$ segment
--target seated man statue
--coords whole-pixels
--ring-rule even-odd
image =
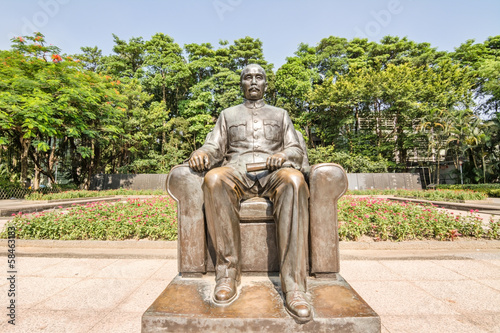
[[[239,208],[241,200],[257,196],[269,198],[274,206],[273,214],[276,225],[280,264],[281,287],[285,298],[285,307],[289,314],[300,322],[308,322],[312,317],[312,309],[306,294],[306,263],[309,215],[308,208],[309,190],[303,174],[299,171],[304,153],[300,145],[298,137],[286,110],[264,104],[263,96],[267,88],[266,73],[260,65],[250,64],[242,70],[240,83],[245,99],[243,104],[228,108],[222,111],[212,132],[208,137],[204,145],[193,153],[189,160],[189,167],[198,173],[209,170],[206,174],[202,185],[207,226],[216,254],[216,283],[213,300],[217,304],[227,304],[236,299],[241,272],[240,265],[241,252],[239,218]],[[265,162],[265,170],[252,172],[247,172],[246,165],[257,162]]]

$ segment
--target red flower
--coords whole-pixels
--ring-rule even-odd
[[[53,54],[52,56],[52,60],[54,63],[58,63],[58,62],[62,61],[62,57],[61,56],[57,54]]]
[[[25,39],[24,38],[20,36],[19,38],[18,36],[19,41],[21,42],[25,42]]]

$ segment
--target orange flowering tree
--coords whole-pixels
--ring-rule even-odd
[[[72,172],[83,174],[88,178],[92,161],[92,145],[98,136],[107,134],[116,135],[120,130],[116,124],[124,114],[120,109],[123,104],[120,94],[115,92],[116,82],[83,69],[80,63],[70,57],[62,55],[59,48],[46,43],[44,35],[38,32],[31,36],[16,37],[12,39],[12,49],[8,51],[0,51],[0,98],[0,143],[7,148],[3,150],[3,154],[14,154],[19,151],[20,181],[25,181],[28,176],[33,174],[35,189],[38,185],[40,174],[43,174],[56,184],[55,166],[68,154],[78,157],[82,163],[73,167]],[[35,170],[28,175],[28,169]]]

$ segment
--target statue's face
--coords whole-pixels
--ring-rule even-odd
[[[245,97],[248,100],[258,100],[262,99],[267,88],[267,82],[265,74],[260,67],[248,66],[242,76],[241,81],[241,87]]]

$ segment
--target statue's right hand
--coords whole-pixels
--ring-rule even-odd
[[[188,163],[189,163],[190,168],[197,172],[202,172],[209,169],[210,165],[209,162],[209,158],[208,154],[202,151],[196,150],[198,151],[193,152],[193,153],[190,158]]]

